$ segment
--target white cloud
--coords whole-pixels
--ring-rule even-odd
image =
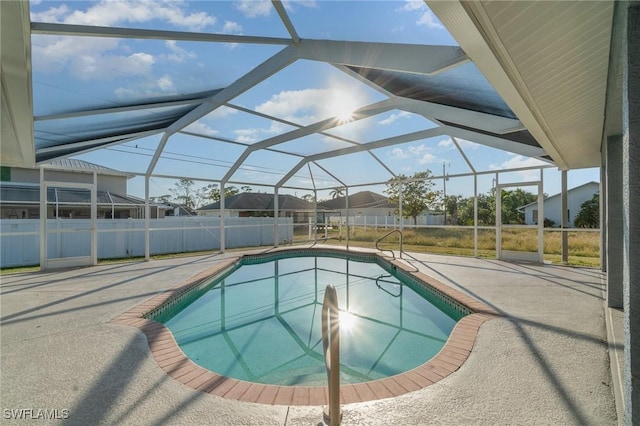
[[[316,8],[318,5],[315,0],[284,0],[283,4],[286,10],[290,13],[295,13],[298,6],[310,8]]]
[[[189,51],[178,46],[176,40],[167,40],[165,43],[166,48],[172,53],[160,56],[160,59],[165,59],[171,62],[177,63],[181,63],[188,59],[194,59],[198,57],[193,51]]]
[[[224,106],[221,106],[216,109],[207,115],[208,118],[215,119],[219,119],[227,117],[230,115],[239,113],[238,112],[238,110]]]
[[[259,141],[260,139],[258,136],[260,132],[260,129],[252,128],[247,129],[237,129],[233,131],[236,135],[236,140],[240,142],[247,143],[253,143]]]
[[[453,147],[454,145],[452,139],[448,138],[448,139],[441,140],[438,144],[438,147],[445,148]]]
[[[72,24],[107,26],[113,26],[124,23],[138,23],[159,20],[167,22],[177,27],[184,28],[194,31],[199,31],[216,23],[216,18],[204,12],[188,13],[185,9],[187,4],[182,1],[154,0],[143,1],[135,0],[115,0],[111,1],[101,0],[100,2],[93,4],[84,11],[80,10],[75,10],[67,14],[69,10],[65,8],[63,12],[52,8],[44,12],[32,14],[32,19],[39,22],[43,17],[56,18],[52,22],[60,22]]]
[[[49,37],[35,35],[33,39],[33,62],[35,71],[55,72],[67,69],[75,78],[109,80],[123,75],[127,76],[146,77],[152,82],[159,82],[151,75],[155,62],[164,60],[179,62],[197,57],[194,53],[178,47],[176,43],[171,41],[164,44],[170,53],[155,57],[147,52],[135,52],[120,39],[73,37]],[[215,17],[203,12],[188,13],[186,2],[165,0],[117,0],[111,1],[103,0],[91,4],[84,10],[73,10],[65,5],[50,8],[42,12],[32,13],[31,18],[35,21],[106,26],[122,26],[128,23],[141,23],[157,20],[167,22],[177,27],[197,32],[217,22]],[[128,90],[119,89],[120,95]],[[72,2],[72,5],[81,4]]]
[[[46,22],[59,23],[64,16],[68,14],[68,7],[64,4],[58,7],[50,7],[47,11],[37,12],[38,13],[33,12],[30,14],[32,22]]]
[[[166,75],[165,75],[161,77],[157,80],[158,87],[159,86],[163,91],[168,92],[174,92],[175,90],[175,86],[170,76]]]
[[[439,161],[434,155],[430,153],[427,153],[423,155],[418,161],[419,164],[426,164],[433,163]]]
[[[268,0],[239,0],[234,2],[234,6],[247,18],[265,17],[270,15],[273,8],[272,3]]]
[[[397,11],[411,11],[418,10],[422,9],[426,7],[424,1],[420,0],[405,0],[405,2],[403,6],[397,9]]]
[[[547,163],[537,159],[515,154],[508,154],[512,157],[500,164],[492,164],[488,167],[492,170],[505,170],[526,167],[532,167],[546,165]],[[525,180],[535,180],[539,178],[539,170],[526,170],[519,172]]]
[[[378,122],[378,124],[383,125],[389,125],[402,118],[410,118],[411,114],[405,111],[402,111],[398,113],[393,113],[388,117]]]
[[[405,159],[409,157],[410,156],[406,153],[405,153],[403,149],[396,147],[390,151],[390,154],[391,158],[398,159]]]
[[[225,21],[224,25],[223,26],[222,33],[227,34],[242,34],[243,29],[242,25],[232,21]]]
[[[410,146],[408,149],[411,155],[418,156],[425,152],[426,151],[430,150],[426,145],[422,144],[415,146]]]
[[[423,144],[415,146],[409,146],[406,150],[399,147],[394,148],[389,152],[389,156],[393,159],[405,160],[410,158],[417,159],[416,161],[420,164],[424,164],[433,163],[439,161],[436,156],[429,152],[431,149],[427,146]]]
[[[200,121],[197,121],[184,128],[186,129],[183,130],[208,136],[214,136],[219,132],[208,125]]]
[[[429,9],[428,11],[424,12],[416,23],[420,26],[420,25],[424,25],[431,29],[446,29]]]
[[[479,148],[479,145],[475,143],[462,139],[457,139],[459,146],[464,150],[474,150]],[[457,149],[454,144],[451,138],[446,139],[442,140],[438,143],[438,147],[446,149]]]
[[[423,25],[431,29],[446,29],[444,27],[433,13],[427,6],[424,1],[410,0],[406,0],[403,6],[395,10],[401,12],[421,12],[420,16],[416,23],[419,27]]]
[[[71,74],[80,79],[88,79],[95,78],[105,80],[109,80],[121,75],[138,76],[142,76],[150,74],[155,60],[153,56],[142,52],[137,52],[128,56],[116,55],[96,55],[86,54],[80,55],[72,59],[69,68]]]
[[[511,169],[515,168],[537,166],[548,164],[538,159],[515,154],[508,154],[512,157],[498,165],[494,164],[490,165],[490,169],[494,170]]]
[[[283,133],[285,129],[285,125],[281,123],[272,120],[270,126],[267,128],[256,128],[238,129],[233,131],[237,136],[237,141],[245,143],[253,143],[265,139],[274,135]]]
[[[275,116],[290,121],[302,124],[308,124],[339,115],[348,109],[353,110],[361,103],[361,96],[356,92],[352,91],[348,92],[339,88],[328,88],[324,89],[308,89],[288,91],[283,91],[273,96],[267,101],[257,106],[255,110],[262,113]]]

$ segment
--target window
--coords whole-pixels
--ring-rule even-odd
[[[535,225],[536,224],[538,223],[538,210],[536,209],[534,209],[532,213],[532,219]]]
[[[4,166],[0,166],[0,181],[7,182],[11,181],[11,168],[9,167]]]

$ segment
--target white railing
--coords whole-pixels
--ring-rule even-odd
[[[329,404],[328,409],[324,411],[324,422],[330,426],[340,426],[342,414],[340,408],[340,355],[339,332],[339,315],[337,294],[334,286],[330,284],[326,286],[322,309],[322,342],[328,381]]]

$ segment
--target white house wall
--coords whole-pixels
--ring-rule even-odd
[[[121,195],[126,195],[127,191],[127,176],[122,176],[106,175],[98,173],[98,182],[97,191],[107,191]],[[74,182],[90,184],[94,181],[91,173],[68,172],[53,170],[46,170],[44,179],[52,181]],[[39,184],[39,169],[34,169],[13,167],[11,170],[11,182],[16,183],[22,183]]]
[[[581,209],[581,205],[586,201],[591,200],[594,194],[599,192],[599,184],[592,183],[569,190],[567,194],[567,207],[569,211],[569,216],[568,227],[574,227],[574,221]],[[558,194],[544,200],[544,216],[554,222],[554,227],[559,227],[561,224],[561,196]],[[534,211],[538,210],[537,202],[529,206],[525,207],[525,224],[532,225],[537,223],[534,219]]]

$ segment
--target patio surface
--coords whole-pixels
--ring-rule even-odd
[[[0,322],[0,401],[3,424],[86,424],[315,425],[322,423],[322,407],[269,405],[229,400],[187,388],[166,374],[152,356],[142,331],[108,322],[143,301],[237,253],[227,255],[187,257],[148,262],[107,265],[56,272],[1,276]],[[507,263],[493,260],[419,254],[410,262],[421,271],[491,306],[505,316],[482,324],[472,353],[460,369],[446,378],[423,389],[388,399],[343,405],[343,425],[400,425],[437,424],[456,425],[541,424],[612,425],[617,423],[605,329],[602,274],[596,270],[544,265]],[[69,419],[45,420],[16,420],[8,418],[20,410],[29,417],[36,417],[40,410],[59,410],[53,414]]]

